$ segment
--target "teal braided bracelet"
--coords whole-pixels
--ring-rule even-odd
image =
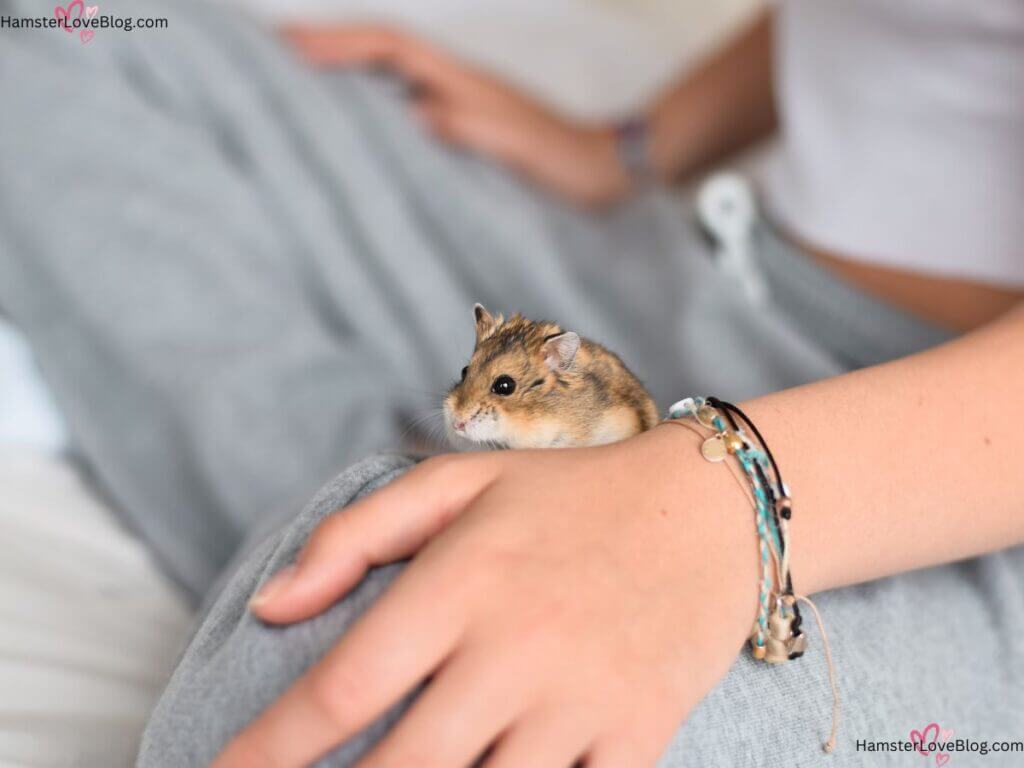
[[[792,513],[792,501],[775,460],[756,427],[738,407],[714,397],[687,397],[672,405],[666,420],[690,420],[712,432],[701,444],[701,454],[709,462],[722,462],[732,456],[741,469],[751,492],[761,561],[758,609],[749,639],[752,654],[756,659],[778,664],[801,657],[807,648],[807,636],[801,629],[802,619],[798,603],[802,601],[812,609],[821,632],[833,695],[833,715],[831,732],[823,747],[827,753],[835,749],[840,707],[833,662],[826,632],[818,610],[809,599],[794,592],[789,563],[789,524]],[[737,419],[747,425],[755,437],[749,435]]]

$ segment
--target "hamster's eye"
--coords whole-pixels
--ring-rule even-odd
[[[492,384],[491,391],[500,396],[509,396],[515,391],[516,383],[512,377],[503,374],[497,377]]]
[[[461,381],[465,381],[468,371],[468,366],[462,368],[461,373]]]

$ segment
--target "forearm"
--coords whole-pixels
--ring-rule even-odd
[[[651,163],[664,180],[674,180],[698,170],[770,133],[776,125],[772,79],[772,12],[766,9],[739,35],[694,72],[689,74],[657,100],[648,113]]]
[[[1024,486],[1021,469],[1024,422],[1024,312],[1019,309],[998,322],[941,347],[897,361],[763,397],[742,405],[770,444],[794,497],[792,565],[797,588],[809,593],[990,552],[1024,542]]]

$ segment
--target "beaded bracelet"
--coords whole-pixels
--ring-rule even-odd
[[[835,749],[839,715],[839,698],[831,652],[823,623],[816,607],[809,599],[794,592],[789,562],[790,538],[789,524],[792,517],[792,499],[774,457],[755,425],[737,406],[714,397],[688,397],[672,405],[665,423],[685,424],[686,419],[711,431],[710,436],[694,428],[704,439],[700,449],[703,457],[710,462],[721,462],[730,457],[734,458],[749,486],[758,537],[761,563],[758,609],[749,640],[753,657],[776,665],[802,657],[807,647],[807,637],[803,632],[799,601],[807,604],[814,613],[822,636],[833,697],[832,729],[824,747],[827,753]]]

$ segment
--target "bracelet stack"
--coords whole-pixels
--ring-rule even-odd
[[[704,438],[700,452],[708,462],[722,462],[732,457],[749,487],[758,536],[761,565],[758,608],[749,639],[752,655],[771,664],[779,664],[802,657],[807,647],[807,638],[803,630],[799,602],[803,601],[814,611],[823,638],[833,696],[833,718],[831,735],[824,746],[827,752],[834,750],[839,716],[839,699],[827,636],[816,608],[808,599],[795,593],[790,568],[790,524],[793,509],[791,497],[774,457],[757,428],[737,406],[714,397],[688,397],[672,405],[666,422],[689,426]]]

